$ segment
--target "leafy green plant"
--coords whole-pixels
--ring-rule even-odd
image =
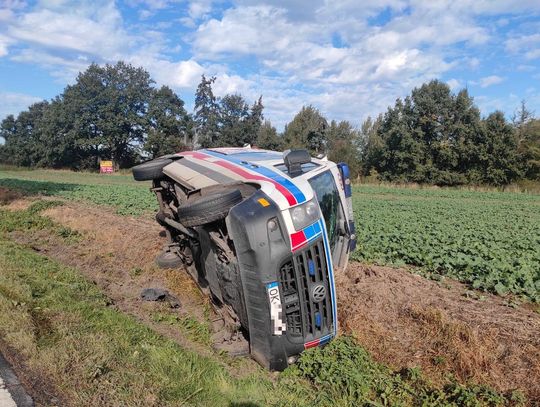
[[[148,186],[144,184],[138,186],[134,185],[92,184],[82,184],[10,178],[2,178],[0,175],[0,186],[20,191],[28,195],[38,195],[64,197],[69,199],[82,200],[88,201],[100,205],[109,206],[115,208],[118,214],[137,216],[157,209],[157,202],[154,195],[150,192]]]
[[[468,191],[448,189],[416,189],[367,186],[356,186],[354,190],[354,208],[357,225],[358,247],[353,254],[354,259],[381,264],[417,266],[419,272],[436,279],[442,276],[448,276],[469,284],[473,288],[492,292],[502,296],[510,294],[520,296],[533,301],[540,301],[540,211],[540,195],[517,193]]]
[[[344,336],[333,341],[324,348],[313,348],[303,353],[298,363],[285,372],[282,379],[286,385],[291,377],[306,380],[315,390],[311,395],[310,401],[313,405],[372,406],[485,406],[522,405],[526,401],[521,394],[501,395],[489,387],[473,384],[460,384],[450,379],[447,384],[439,388],[425,379],[419,368],[412,368],[397,372],[375,362],[363,348],[359,347],[353,337]]]

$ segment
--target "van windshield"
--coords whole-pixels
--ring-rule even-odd
[[[308,180],[315,193],[324,218],[331,248],[333,249],[338,233],[338,225],[340,209],[340,200],[338,191],[335,184],[334,178],[329,169],[328,170]]]

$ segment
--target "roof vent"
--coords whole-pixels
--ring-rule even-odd
[[[292,177],[302,174],[302,164],[305,164],[311,162],[311,157],[308,151],[304,149],[292,149],[286,150],[283,154],[284,162],[287,168],[289,175]]]

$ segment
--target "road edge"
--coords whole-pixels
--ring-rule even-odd
[[[8,392],[11,396],[17,407],[34,407],[34,402],[31,396],[27,392],[20,381],[8,362],[0,352],[0,375]]]

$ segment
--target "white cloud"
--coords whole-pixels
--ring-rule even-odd
[[[44,99],[30,95],[18,93],[8,92],[0,92],[0,100],[2,101],[0,104],[0,120],[3,120],[7,115],[12,114],[17,114],[21,111],[26,109],[32,104]]]
[[[217,96],[223,96],[227,94],[233,94],[237,93],[242,95],[249,100],[258,98],[256,97],[255,83],[249,79],[245,79],[238,75],[230,75],[226,73],[222,74],[217,76],[216,81],[213,86],[213,90]]]
[[[539,68],[533,65],[523,64],[520,65],[518,65],[516,69],[521,72],[533,72],[537,70]]]
[[[212,0],[198,0],[196,1],[190,1],[188,8],[188,13],[191,18],[195,20],[199,19],[203,17],[211,11],[212,7]]]
[[[254,1],[244,1],[248,6],[229,9],[219,18],[211,19],[198,27],[193,44],[196,58],[227,62],[232,58],[255,57],[262,66],[261,74],[251,79],[252,83],[260,83],[262,76],[277,78],[284,86],[265,80],[265,86],[257,86],[263,95],[267,111],[278,124],[284,119],[271,109],[275,102],[279,109],[293,104],[297,110],[304,104],[313,103],[337,117],[358,121],[367,113],[373,114],[374,101],[393,101],[424,81],[437,77],[451,68],[456,62],[446,60],[439,47],[465,41],[477,44],[486,40],[487,35],[483,29],[474,26],[472,22],[462,18],[442,16],[435,18],[431,15],[421,19],[417,16],[404,17],[383,26],[369,27],[359,16],[373,15],[376,7],[352,2],[333,2],[331,6],[313,4],[314,18],[295,21],[290,16],[291,7],[283,8],[284,3],[278,0],[262,6]],[[331,38],[337,31],[342,37],[347,46],[338,48],[332,45]],[[283,88],[292,89],[299,86],[306,91],[284,92]],[[404,2],[394,1],[392,7],[404,9]],[[286,104],[284,99],[294,101]]]
[[[501,77],[496,75],[490,75],[492,76],[483,77],[480,79],[479,84],[482,88],[485,88],[494,85],[498,84],[504,81],[504,78]]]
[[[11,57],[14,61],[41,65],[50,71],[60,82],[71,83],[79,72],[84,70],[91,62],[104,63],[114,63],[119,60],[124,60],[138,66],[142,66],[150,71],[159,84],[166,84],[177,89],[194,88],[204,70],[194,59],[171,61],[162,54],[163,50],[180,52],[180,46],[169,47],[164,33],[154,29],[147,29],[143,32],[128,32],[121,15],[113,1],[101,0],[91,5],[86,4],[76,7],[65,5],[62,0],[47,0],[31,11],[21,14],[7,27],[5,37],[0,32],[0,55],[7,53],[7,41],[25,45]],[[147,1],[147,6],[152,10],[168,7],[171,2],[163,1],[156,3]]]
[[[16,23],[9,26],[7,32],[10,37],[17,41],[51,49],[63,49],[91,55],[100,55],[106,58],[111,58],[118,54],[121,50],[130,45],[130,38],[121,27],[121,16],[115,8],[113,3],[106,2],[97,6],[94,10],[69,9],[57,11],[48,9],[43,9],[24,14]]]
[[[219,58],[219,55],[224,53],[264,55],[288,47],[290,43],[289,37],[285,33],[294,33],[300,36],[299,27],[294,27],[286,21],[285,14],[283,10],[265,6],[258,6],[227,10],[221,20],[212,19],[199,26],[194,42],[195,52],[201,56],[211,58]]]
[[[0,54],[16,61],[43,65],[60,81],[68,83],[91,62],[114,62],[119,59],[146,68],[157,82],[193,94],[202,74],[218,76],[214,89],[217,95],[240,92],[250,102],[262,94],[266,116],[280,128],[305,104],[313,104],[330,118],[347,119],[358,125],[366,115],[382,111],[398,97],[408,94],[413,87],[433,78],[456,76],[446,82],[454,89],[462,88],[466,70],[475,70],[478,77],[482,77],[485,54],[477,51],[492,51],[502,43],[507,52],[519,54],[530,60],[540,57],[540,35],[529,29],[527,36],[515,28],[515,15],[540,11],[539,0],[524,0],[518,3],[504,0],[440,0],[429,2],[421,0],[301,0],[294,2],[283,0],[235,0],[231,3],[208,0],[125,0],[142,19],[169,11],[176,13],[170,21],[140,21],[122,13],[113,0],[82,2],[74,0],[40,0],[36,5],[0,8],[0,22],[6,16],[0,27]],[[493,75],[481,78],[476,84],[486,87],[500,83],[504,78]],[[511,30],[511,35],[505,43],[501,39],[501,30]]]
[[[520,103],[521,98],[516,95],[512,94],[508,94],[500,97],[489,97],[484,95],[476,96],[474,99],[481,111],[488,114],[497,110],[504,112],[507,111],[517,109]]]
[[[530,60],[535,59],[540,57],[540,34],[532,34],[530,35],[524,35],[508,39],[505,44],[508,51],[512,53],[519,54],[523,54],[526,59]]]
[[[8,45],[10,45],[11,41],[9,38],[1,34],[0,35],[0,57],[2,57],[8,55]]]
[[[174,88],[188,89],[192,90],[195,89],[199,82],[202,74],[205,73],[205,69],[200,64],[193,60],[187,60],[176,63],[172,63],[165,61],[156,61],[148,67],[155,75],[156,80],[161,83],[166,84]]]
[[[452,91],[456,91],[462,88],[463,86],[461,81],[457,79],[453,78],[446,82]]]

